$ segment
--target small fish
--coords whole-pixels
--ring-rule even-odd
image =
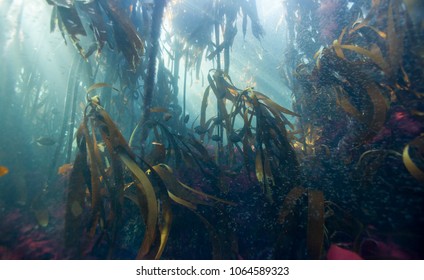
[[[214,135],[210,138],[214,141],[221,141],[221,137],[218,135]]]
[[[86,91],[87,94],[97,89],[106,87],[111,88],[114,90],[118,92],[120,92],[120,90],[112,86],[112,84],[110,84],[102,82],[103,83],[96,83],[90,86]]]
[[[9,173],[9,169],[8,168],[4,166],[0,166],[0,177],[1,177]]]
[[[101,106],[100,102],[100,98],[97,94],[96,96],[94,96],[90,98],[89,97],[89,101],[92,105],[97,106]]]
[[[163,116],[163,120],[166,121],[167,121],[172,118],[172,114],[168,113],[165,113]]]
[[[129,183],[128,183],[124,185],[124,192],[126,190],[134,184],[135,182],[134,181]]]
[[[156,142],[152,142],[152,149],[148,155],[146,155],[146,161],[153,166],[154,165],[164,162],[166,157],[166,151],[165,146],[161,143]]]
[[[97,144],[98,150],[99,148],[99,151],[103,153],[105,151],[106,147],[106,146],[104,142],[100,142]]]
[[[195,127],[194,129],[195,133],[199,134],[200,135],[205,134],[208,130],[208,129],[203,127],[199,125],[200,126]]]
[[[36,139],[35,138],[35,143],[36,141],[37,145],[42,146],[51,146],[57,143],[56,142],[56,141],[50,137],[43,136],[41,137],[40,137]]]
[[[230,137],[229,137],[232,142],[237,143],[235,142],[240,142],[242,139],[240,135],[234,132],[232,133],[231,133]]]
[[[184,123],[188,123],[189,119],[189,115],[187,114],[184,118],[183,122],[184,120]]]
[[[214,124],[217,125],[223,124],[222,123],[223,119],[218,117],[214,119]]]
[[[58,168],[58,174],[61,175],[65,175],[69,174],[72,170],[73,168],[73,164],[69,163],[63,165]]]

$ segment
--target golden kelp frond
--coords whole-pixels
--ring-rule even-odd
[[[212,70],[214,75],[208,75],[209,86],[206,90],[203,97],[200,128],[206,128],[206,108],[210,90],[215,94],[217,106],[217,117],[208,129],[210,139],[217,142],[217,154],[219,159],[221,151],[225,151],[228,155],[223,162],[218,163],[233,165],[236,151],[240,152],[243,156],[245,170],[250,173],[249,153],[255,153],[255,172],[264,192],[270,201],[272,201],[272,186],[284,176],[290,176],[297,179],[297,162],[295,154],[289,142],[286,127],[287,125],[294,131],[294,125],[286,118],[285,113],[299,118],[298,114],[278,104],[264,94],[249,87],[244,90],[240,90],[233,85],[229,76],[218,70]],[[237,119],[244,123],[243,128],[237,130],[235,126]],[[227,112],[228,102],[232,103],[231,111]],[[290,167],[285,166],[284,161],[292,163]],[[201,141],[205,136],[201,135]],[[241,149],[239,142],[243,145]]]
[[[208,102],[209,94],[211,86],[209,86],[211,85],[207,86],[204,92],[201,105],[200,118],[200,128],[201,128],[206,132],[209,126],[206,126],[206,109],[208,105]],[[200,136],[202,142],[204,138],[204,133],[200,134],[199,132]]]
[[[99,113],[100,119],[95,119],[102,130],[105,143],[107,143],[108,148],[111,149],[110,154],[116,153],[119,158],[130,171],[134,178],[137,186],[140,206],[145,202],[146,204],[146,213],[142,213],[146,223],[146,232],[141,246],[138,253],[137,258],[140,259],[144,258],[150,255],[155,258],[159,258],[161,253],[159,250],[163,251],[163,246],[162,242],[166,242],[167,236],[170,226],[167,224],[161,225],[162,230],[159,247],[157,247],[157,252],[151,252],[152,247],[157,235],[159,215],[156,193],[151,182],[144,172],[138,166],[134,160],[134,155],[123,137],[107,113],[101,107],[96,107],[94,112]],[[171,216],[168,209],[162,213],[166,215],[165,220],[170,223]],[[117,197],[120,201],[121,194]],[[122,189],[118,192],[122,193]]]
[[[389,70],[390,66],[380,54],[376,53],[373,52],[364,48],[354,45],[340,45],[339,48],[350,50],[369,58],[382,70],[386,73],[389,73]]]
[[[213,227],[197,210],[199,205],[209,206],[216,211],[226,205],[236,206],[234,203],[190,187],[178,180],[170,167],[163,163],[151,167],[149,163],[158,162],[152,158],[160,158],[152,155],[140,160],[142,165],[150,168],[145,172],[136,161],[136,157],[117,127],[106,111],[96,102],[90,102],[86,108],[83,121],[77,133],[77,140],[79,151],[71,173],[70,188],[67,207],[66,228],[69,244],[80,252],[80,243],[72,236],[80,236],[86,227],[89,238],[104,236],[104,230],[110,237],[108,241],[112,255],[121,221],[124,197],[128,198],[138,206],[145,226],[145,231],[143,240],[137,254],[137,259],[159,259],[164,251],[170,232],[173,219],[171,200],[195,212],[205,224],[210,231]],[[219,170],[213,160],[209,158],[207,150],[194,138],[173,135],[163,124],[150,120],[138,129],[150,129],[153,137],[167,142],[170,147],[167,152],[163,144],[159,143],[159,151],[152,150],[153,154],[160,153],[161,162],[165,157],[170,150],[175,157],[184,155],[190,157],[197,166],[193,167],[202,170],[207,174],[213,170]],[[86,226],[83,222],[85,203],[84,198],[85,186],[87,186],[91,204],[90,218]],[[97,137],[100,133],[105,147],[102,153],[98,148]],[[108,196],[100,195],[103,188],[107,191]],[[132,182],[126,183],[129,174]],[[110,168],[106,167],[106,162],[110,162]],[[107,219],[102,216],[109,212]],[[135,184],[136,188],[128,187]]]
[[[125,165],[131,172],[136,180],[136,184],[140,194],[145,197],[140,200],[146,201],[147,205],[147,217],[145,217],[146,221],[146,232],[141,246],[138,253],[137,258],[142,259],[148,254],[156,236],[156,230],[158,219],[158,208],[156,195],[152,185],[150,181],[145,174],[131,158],[124,152],[120,152],[118,155]]]
[[[374,156],[378,156],[383,155],[381,156],[386,156],[390,154],[400,157],[403,155],[398,152],[393,150],[368,150],[361,155],[356,165],[358,167],[362,165],[367,165],[367,163],[365,162],[366,158]]]
[[[218,202],[229,205],[235,205],[235,203],[221,199],[217,197],[203,192],[199,190],[194,189],[179,181],[175,176],[172,169],[168,166],[164,164],[160,164],[153,167],[154,171],[159,175],[167,187],[168,193],[172,194],[172,197],[177,197],[178,199],[177,203],[179,203],[183,200],[189,201],[189,205],[195,206],[200,205],[215,206]],[[193,208],[192,206],[188,208]]]
[[[364,122],[363,116],[358,110],[349,100],[348,96],[345,90],[344,91],[342,87],[335,87],[336,99],[337,104],[341,107],[342,107],[345,112],[356,119],[361,122]]]
[[[350,29],[344,44],[341,42],[340,37],[344,37],[346,28],[342,32],[339,39],[334,41],[333,47],[338,57],[345,59],[342,49],[350,50],[369,59],[381,69],[389,80],[395,81],[398,74],[399,70],[403,63],[403,57],[406,51],[404,48],[404,40],[407,36],[408,24],[407,14],[401,7],[401,2],[397,0],[390,0],[387,4],[374,6],[368,14],[367,18],[360,22],[356,21]],[[360,45],[355,42],[359,32],[361,37],[364,33],[368,39],[365,42],[369,42],[369,46],[363,46],[364,41],[357,40],[362,44]],[[371,24],[376,24],[376,20],[383,26],[374,26]],[[366,32],[371,29],[374,33]],[[363,30],[366,26],[367,30]]]
[[[96,104],[93,105],[90,113],[94,119],[95,125],[98,126],[103,134],[103,136],[107,138],[107,141],[104,143],[108,142],[112,145],[111,148],[116,151],[117,150],[122,149],[128,154],[134,157],[134,155],[132,151],[128,145],[125,139],[120,132],[116,125],[110,117],[102,107]]]
[[[97,145],[95,135],[95,133],[92,134],[92,138],[89,134],[86,116],[83,121],[84,125],[82,126],[83,134],[84,132],[87,148],[87,155],[89,164],[89,168],[91,176],[91,206],[92,210],[91,225],[89,235],[91,238],[94,237],[97,225],[99,223],[100,215],[100,208],[101,204],[100,197],[100,173],[99,169],[102,168],[99,164],[98,156],[95,155],[95,149],[97,149]]]
[[[86,3],[82,3],[78,1],[71,1],[72,5],[63,5],[57,1],[48,1],[49,5],[54,5],[50,23],[52,32],[57,25],[64,36],[66,33],[82,57],[86,59],[93,53],[96,47],[99,54],[106,42],[115,44],[123,54],[131,68],[134,71],[139,64],[144,53],[144,44],[134,26],[134,25],[118,6],[117,1],[91,1]],[[89,20],[95,44],[91,45],[90,49],[86,52],[78,41],[77,35],[87,36],[87,33],[82,22],[80,12],[83,12],[85,17]],[[113,30],[115,42],[110,42],[112,37],[107,35],[109,30],[106,25],[107,20],[113,22]]]
[[[288,109],[283,107],[276,103],[268,97],[262,93],[258,92],[259,91],[254,91],[255,95],[259,98],[257,99],[260,100],[266,105],[270,108],[271,108],[279,112],[297,117],[301,117],[300,115]]]
[[[158,223],[158,226],[160,234],[159,239],[160,237],[159,244],[160,244],[158,248],[155,256],[154,259],[160,259],[163,252],[167,243],[170,232],[173,219],[171,208],[169,201],[169,200],[168,196],[166,200],[162,200],[162,211],[161,218]]]
[[[182,183],[177,180],[173,174],[171,169],[167,166],[162,164],[160,165],[153,166],[153,168],[160,177],[164,183],[168,191],[168,193],[172,194],[171,198],[179,198],[175,202],[179,203],[184,206],[186,205],[181,201],[188,201],[189,205],[193,205],[195,208],[199,205],[207,205],[212,206],[211,202],[209,202],[205,199],[191,192],[182,186]],[[193,207],[188,207],[191,208]]]
[[[101,88],[106,88],[104,87],[110,88],[118,92],[119,92],[119,89],[113,87],[113,85],[106,83],[96,83],[92,85],[86,90],[87,98],[91,92]],[[88,97],[87,100],[89,99]]]
[[[307,227],[305,232],[306,238],[306,246],[307,244],[306,252],[309,258],[314,259],[320,259],[322,254],[324,240],[325,224],[324,209],[325,211],[325,204],[323,192],[318,190],[308,189],[299,186],[294,188],[286,195],[279,213],[278,221],[282,226],[283,231],[281,234],[282,237],[293,232],[292,232],[301,221],[295,220],[297,218],[307,216]],[[304,197],[307,197],[307,206],[305,206],[306,201]]]
[[[422,135],[415,139],[405,146],[402,157],[405,166],[412,176],[420,182],[424,182],[424,136]]]
[[[156,194],[150,181],[144,173],[135,162],[133,154],[119,130],[104,109],[96,103],[89,103],[83,121],[77,134],[77,141],[79,149],[70,178],[70,188],[68,198],[65,228],[69,246],[76,245],[78,251],[79,243],[74,239],[82,234],[81,217],[83,213],[84,203],[83,195],[85,184],[89,187],[91,199],[91,217],[88,227],[89,235],[92,239],[96,234],[98,226],[103,230],[111,231],[111,249],[113,249],[120,218],[124,192],[124,170],[121,166],[120,161],[129,169],[135,180],[142,215],[146,223],[146,232],[137,258],[143,258],[151,252],[151,248],[156,238],[159,217]],[[97,130],[100,132],[107,149],[110,159],[102,160],[96,138]],[[105,173],[106,166],[103,164],[108,161],[112,163],[113,173]],[[105,204],[110,212],[105,228],[104,208]],[[110,195],[106,198],[101,196],[101,189],[106,186]],[[161,224],[161,229],[168,231],[169,225]],[[165,220],[169,220],[170,216],[168,212],[164,210]],[[164,245],[160,244],[157,250],[162,250]],[[160,257],[157,252],[153,252],[154,257]],[[166,242],[163,235],[160,242]],[[86,125],[90,119],[91,126]],[[147,206],[144,208],[144,201]]]
[[[199,190],[194,189],[186,185],[178,180],[173,173],[172,169],[168,166],[164,164],[160,164],[152,167],[154,171],[161,179],[167,189],[170,199],[176,203],[192,211],[204,223],[206,228],[208,231],[212,241],[213,258],[221,259],[221,254],[222,242],[217,231],[213,225],[209,222],[207,218],[203,216],[198,208],[199,205],[219,207],[219,204],[235,206],[235,203],[221,199],[212,195],[207,194]]]
[[[355,167],[355,171],[353,175],[358,178],[357,180],[359,181],[361,186],[370,185],[375,175],[380,168],[383,164],[385,159],[390,155],[395,157],[399,159],[402,157],[402,154],[396,151],[392,150],[387,150],[381,149],[383,150],[369,150],[363,153],[360,157]]]
[[[387,103],[385,98],[376,84],[371,83],[366,86],[366,90],[371,101],[373,105],[373,113],[371,118],[368,123],[368,131],[364,136],[364,140],[367,140],[375,136],[382,128],[385,122],[388,108]]]

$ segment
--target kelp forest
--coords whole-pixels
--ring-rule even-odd
[[[0,259],[330,259],[423,259],[424,243],[424,3],[419,0],[40,0],[34,1],[9,0],[0,2],[0,114]],[[273,11],[274,22],[264,15]]]

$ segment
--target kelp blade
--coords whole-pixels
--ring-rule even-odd
[[[119,152],[118,154],[120,158],[125,165],[131,172],[134,176],[138,182],[136,184],[141,195],[145,196],[145,200],[147,203],[148,216],[146,219],[146,230],[145,234],[144,239],[137,255],[137,259],[141,259],[148,254],[155,239],[157,227],[158,215],[158,208],[156,196],[154,189],[150,181],[145,174],[131,158],[124,152]]]
[[[410,154],[410,150],[413,149],[415,150],[415,154],[420,153],[420,152],[424,147],[424,137],[420,136],[405,146],[402,156],[403,162],[405,166],[412,176],[416,179],[421,182],[424,182],[424,171],[417,166],[412,159]],[[422,155],[421,157],[421,161],[422,159]]]
[[[281,208],[278,220],[279,223],[282,224],[286,221],[287,216],[293,211],[295,206],[297,202],[306,191],[306,189],[302,187],[298,186],[296,187],[295,187],[288,193],[283,202],[283,204]]]
[[[310,258],[315,259],[320,259],[322,251],[324,235],[324,196],[322,191],[314,190],[308,190],[308,212],[307,235],[307,242],[308,254]]]

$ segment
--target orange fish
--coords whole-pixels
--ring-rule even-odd
[[[58,174],[62,175],[66,175],[72,171],[73,165],[74,164],[68,163],[66,164],[65,164],[59,167],[58,172]]]
[[[1,177],[9,173],[9,169],[8,168],[4,166],[0,166],[0,177]]]

